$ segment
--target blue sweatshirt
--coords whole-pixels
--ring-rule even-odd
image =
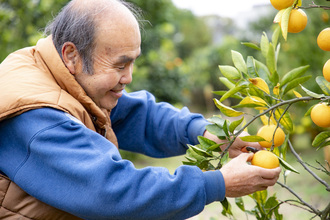
[[[50,205],[85,219],[183,219],[196,215],[203,210],[204,206],[215,201],[220,201],[224,199],[225,191],[224,181],[220,171],[202,172],[199,168],[192,166],[179,166],[173,175],[167,169],[158,167],[148,167],[141,169],[136,169],[130,161],[122,159],[117,148],[110,142],[100,135],[87,128],[75,118],[61,111],[50,108],[44,108],[29,111],[13,118],[0,122],[0,171],[6,175],[29,194]],[[154,157],[168,157],[185,153],[187,143],[197,144],[197,136],[202,135],[205,130],[206,121],[201,115],[190,113],[187,108],[179,110],[165,103],[156,103],[153,96],[146,92],[142,91],[133,93],[125,93],[111,113],[111,121],[121,149],[137,152]]]

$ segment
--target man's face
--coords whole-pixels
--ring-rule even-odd
[[[93,54],[94,70],[93,74],[83,72],[82,69],[75,74],[75,77],[77,81],[83,88],[87,94],[99,107],[111,110],[117,105],[118,99],[122,96],[123,90],[127,84],[131,83],[133,67],[134,62],[140,54],[140,47],[141,41],[139,28],[136,21],[128,22],[121,18],[121,22],[110,25],[106,22],[100,25],[96,32],[95,49]]]

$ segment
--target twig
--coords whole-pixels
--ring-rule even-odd
[[[316,209],[311,205],[306,202],[298,195],[289,187],[284,184],[283,184],[278,181],[277,180],[277,184],[278,184],[282,187],[286,189],[298,199],[301,203],[301,204],[306,206],[312,210],[313,212],[314,213],[320,216],[321,216],[321,212],[320,211]]]
[[[287,141],[287,142],[290,148],[290,149],[296,158],[297,158],[298,162],[302,165],[304,169],[308,172],[318,181],[325,186],[327,191],[330,191],[330,188],[328,184],[314,173],[313,171],[308,168],[304,162],[296,152],[293,147],[290,140]]]
[[[298,8],[305,9],[320,8],[326,10],[330,10],[330,7],[328,6],[313,5],[310,5],[306,7],[299,6],[301,7]]]
[[[330,176],[330,172],[328,171],[327,170],[320,162],[316,160],[316,164],[317,162],[321,168],[316,167],[306,162],[304,162],[305,164],[319,171],[323,172],[328,175]]]

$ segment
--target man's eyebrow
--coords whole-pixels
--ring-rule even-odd
[[[131,62],[137,59],[141,54],[141,53],[135,58],[124,55],[119,57],[118,59],[118,63],[126,63]]]

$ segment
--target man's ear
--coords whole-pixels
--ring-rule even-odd
[[[62,47],[62,58],[64,63],[70,72],[72,74],[76,74],[78,71],[79,73],[80,63],[80,56],[78,51],[75,45],[71,42],[65,42]]]

